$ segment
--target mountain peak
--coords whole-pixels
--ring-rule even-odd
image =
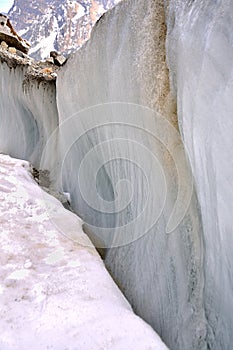
[[[44,59],[49,56],[50,51],[55,50],[67,55],[75,51],[82,46],[85,41],[89,39],[90,33],[92,28],[101,15],[121,0],[82,0],[78,1],[74,0],[41,0],[37,1],[33,0],[15,0],[14,4],[9,13],[9,17],[20,35],[25,39],[30,42],[32,47],[29,54],[36,59]]]

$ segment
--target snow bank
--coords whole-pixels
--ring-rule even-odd
[[[1,313],[0,326],[1,331],[0,340],[0,350],[57,349],[55,350],[74,349],[80,350],[115,349],[162,350],[167,348],[153,330],[143,321],[133,313],[130,306],[110,277],[97,253],[89,240],[82,230],[82,222],[77,216],[66,210],[62,206],[55,198],[42,191],[32,177],[28,162],[14,159],[8,156],[0,155],[0,213],[1,226],[0,243],[1,247],[0,292]]]

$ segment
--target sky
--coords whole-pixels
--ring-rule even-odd
[[[13,4],[14,0],[0,0],[0,12],[4,12],[7,13]]]

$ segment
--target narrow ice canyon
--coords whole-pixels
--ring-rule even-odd
[[[1,331],[0,340],[0,350],[34,349],[39,350],[43,349],[70,350],[80,349],[85,350],[108,349],[166,350],[167,348],[149,325],[133,313],[131,307],[115,284],[106,270],[102,261],[87,236],[82,230],[82,221],[73,213],[64,209],[61,203],[55,198],[42,190],[34,180],[28,162],[11,158],[5,155],[0,155],[0,210],[1,232],[0,239],[1,249],[0,292],[1,312],[0,327]]]
[[[233,174],[231,151],[232,107],[233,5],[231,1],[154,0],[146,2],[142,0],[122,0],[115,8],[100,18],[93,30],[90,40],[67,60],[66,64],[57,72],[57,78],[50,80],[42,79],[34,74],[32,61],[13,57],[0,52],[1,103],[0,108],[0,151],[13,157],[30,161],[36,169],[49,170],[51,185],[56,191],[69,193],[72,210],[85,222],[84,229],[101,253],[108,269],[136,313],[152,326],[171,350],[230,349],[233,341],[231,333],[233,297],[232,285],[233,281],[231,255],[233,244],[230,207],[233,200],[231,181]]]

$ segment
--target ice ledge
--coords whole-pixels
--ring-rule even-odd
[[[19,349],[24,350],[32,348],[36,350],[47,349],[66,350],[129,349],[147,350],[167,349],[155,332],[143,321],[133,313],[130,306],[110,277],[97,253],[87,236],[82,232],[82,221],[75,215],[64,209],[58,200],[41,190],[31,175],[29,162],[17,160],[0,154],[0,209],[1,231],[0,238],[1,250],[0,289],[1,311],[0,325],[1,333],[0,346],[1,350],[8,350]]]

